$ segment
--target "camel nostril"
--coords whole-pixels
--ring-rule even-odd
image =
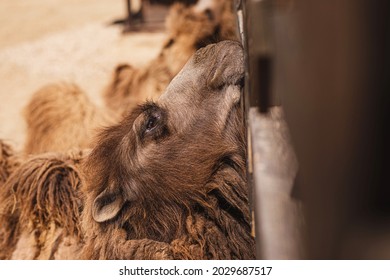
[[[236,83],[236,86],[237,84],[240,88],[241,89],[244,87],[245,83],[245,77],[244,76],[240,78]]]

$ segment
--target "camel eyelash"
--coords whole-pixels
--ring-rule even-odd
[[[168,130],[166,124],[166,111],[161,108],[154,103],[146,103],[142,108],[145,116],[141,131],[141,139],[145,140],[150,139],[156,140],[160,139],[168,134]]]

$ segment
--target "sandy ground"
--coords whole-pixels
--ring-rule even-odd
[[[0,138],[8,140],[20,149],[24,143],[25,127],[22,112],[32,93],[45,84],[60,81],[68,81],[76,83],[87,92],[90,97],[96,104],[101,105],[101,93],[108,82],[112,71],[117,64],[126,62],[136,66],[140,66],[145,64],[157,55],[162,45],[164,36],[163,32],[122,34],[121,26],[114,26],[107,24],[114,20],[123,17],[125,1],[99,0],[41,0],[37,1],[11,0],[13,1],[0,1]]]

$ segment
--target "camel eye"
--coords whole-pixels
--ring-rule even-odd
[[[149,102],[149,103],[144,104],[142,108],[143,112],[143,122],[140,128],[139,132],[139,136],[142,141],[148,142],[150,139],[155,141],[160,140],[166,136],[167,136],[169,132],[166,123],[166,114],[165,110],[159,107],[154,103]]]
[[[146,132],[150,132],[151,131],[157,126],[159,118],[158,116],[152,116],[154,115],[150,116],[147,120],[146,127]]]

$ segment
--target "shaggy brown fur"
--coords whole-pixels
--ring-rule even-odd
[[[97,141],[97,145],[87,157],[85,163],[81,162],[82,155],[74,156],[49,155],[34,157],[16,170],[0,191],[0,224],[5,226],[0,233],[1,258],[46,258],[121,259],[254,259],[254,241],[250,229],[250,219],[245,169],[246,151],[243,120],[240,103],[240,87],[244,74],[242,49],[238,43],[228,41],[214,45],[210,45],[196,53],[156,103],[147,103],[131,113],[122,122],[103,131]],[[83,199],[80,201],[79,184],[83,185]],[[81,168],[84,175],[79,174]]]
[[[229,41],[209,46],[197,52],[170,85],[157,103],[148,103],[135,110],[119,124],[104,131],[100,136],[97,144],[85,164],[86,183],[85,187],[86,203],[82,218],[86,241],[81,258],[88,259],[254,259],[254,240],[250,233],[250,219],[245,170],[246,151],[243,120],[240,104],[240,86],[243,76],[243,52],[238,43]]]
[[[31,157],[12,173],[0,191],[0,259],[75,259],[77,250],[81,243],[82,234],[79,220],[82,204],[79,191],[81,183],[79,168],[82,159],[85,154],[79,151],[73,151],[65,155],[59,154],[47,154]]]
[[[209,44],[218,42],[224,40],[232,40],[237,38],[236,25],[235,18],[232,10],[233,4],[231,0],[212,0],[209,8],[196,6],[190,7],[186,7],[181,4],[176,4],[171,8],[170,13],[166,21],[167,37],[165,44],[158,57],[153,60],[145,67],[139,69],[127,64],[123,64],[116,67],[111,81],[104,94],[104,98],[108,107],[121,115],[126,113],[147,100],[156,100],[162,93],[171,80],[181,69],[191,56],[196,50]]]
[[[47,85],[35,92],[32,98],[25,109],[25,118],[27,125],[27,137],[24,152],[27,154],[37,154],[47,152],[64,152],[74,148],[84,149],[85,148],[90,148],[90,142],[94,135],[97,127],[110,123],[110,119],[89,100],[86,95],[77,85],[63,82],[64,83],[56,83]]]
[[[19,158],[15,153],[12,147],[8,144],[2,140],[0,138],[0,189],[12,172],[18,167],[20,159]]]

